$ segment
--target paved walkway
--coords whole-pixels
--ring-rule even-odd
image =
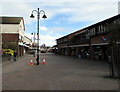
[[[40,57],[41,60],[40,60],[42,63],[42,58],[46,57],[47,64],[43,65],[44,64],[36,65],[30,65],[28,64],[32,58],[33,61],[35,61],[35,59],[32,55],[28,55],[20,59],[19,61],[6,64],[3,65],[3,89],[6,90],[118,90],[118,80],[107,78],[105,78],[103,77],[109,75],[109,69],[107,64],[106,63],[89,60],[77,59],[73,57],[64,56],[60,56],[52,54],[41,54]]]

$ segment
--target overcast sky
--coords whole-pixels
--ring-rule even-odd
[[[52,46],[56,44],[56,42],[55,40],[70,33],[74,32],[78,30],[91,25],[98,22],[116,15],[118,14],[118,1],[120,0],[30,0],[32,1],[28,0],[0,0],[1,3],[0,8],[0,16],[9,16],[22,17],[24,18],[25,26],[25,33],[29,38],[33,38],[32,37],[31,33],[34,32],[34,33],[37,32],[37,15],[38,14],[34,13],[35,17],[36,18],[32,19],[29,17],[32,11],[33,10],[37,10],[37,8],[40,8],[40,10],[44,10],[48,18],[44,20],[44,19],[41,18],[40,21],[40,44],[44,44],[43,43],[49,46]],[[41,16],[43,15],[41,11]]]

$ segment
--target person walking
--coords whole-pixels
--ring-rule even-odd
[[[16,61],[17,53],[18,52],[14,51],[14,61]]]
[[[116,75],[114,73],[112,60],[111,56],[109,54],[108,59],[109,66],[110,72],[110,77],[112,78]]]

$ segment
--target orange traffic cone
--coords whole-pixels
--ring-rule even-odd
[[[29,63],[29,65],[33,65],[33,61],[31,60]]]
[[[47,59],[43,58],[43,64],[46,64],[46,60]]]

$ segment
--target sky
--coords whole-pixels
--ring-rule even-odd
[[[109,18],[114,16],[118,14],[118,3],[120,0],[0,0],[0,16],[22,17],[24,18],[25,26],[25,35],[29,37],[31,39],[33,39],[33,35],[30,34],[33,33],[37,33],[37,13],[35,12],[33,13],[35,17],[34,19],[30,18],[31,13],[33,10],[37,10],[39,8],[40,10],[44,10],[45,13],[47,17],[47,19],[42,19],[43,13],[44,12],[40,12],[40,34],[40,45],[45,44],[47,45],[45,46],[51,46],[56,45],[56,39],[69,34],[76,31],[91,25]]]

